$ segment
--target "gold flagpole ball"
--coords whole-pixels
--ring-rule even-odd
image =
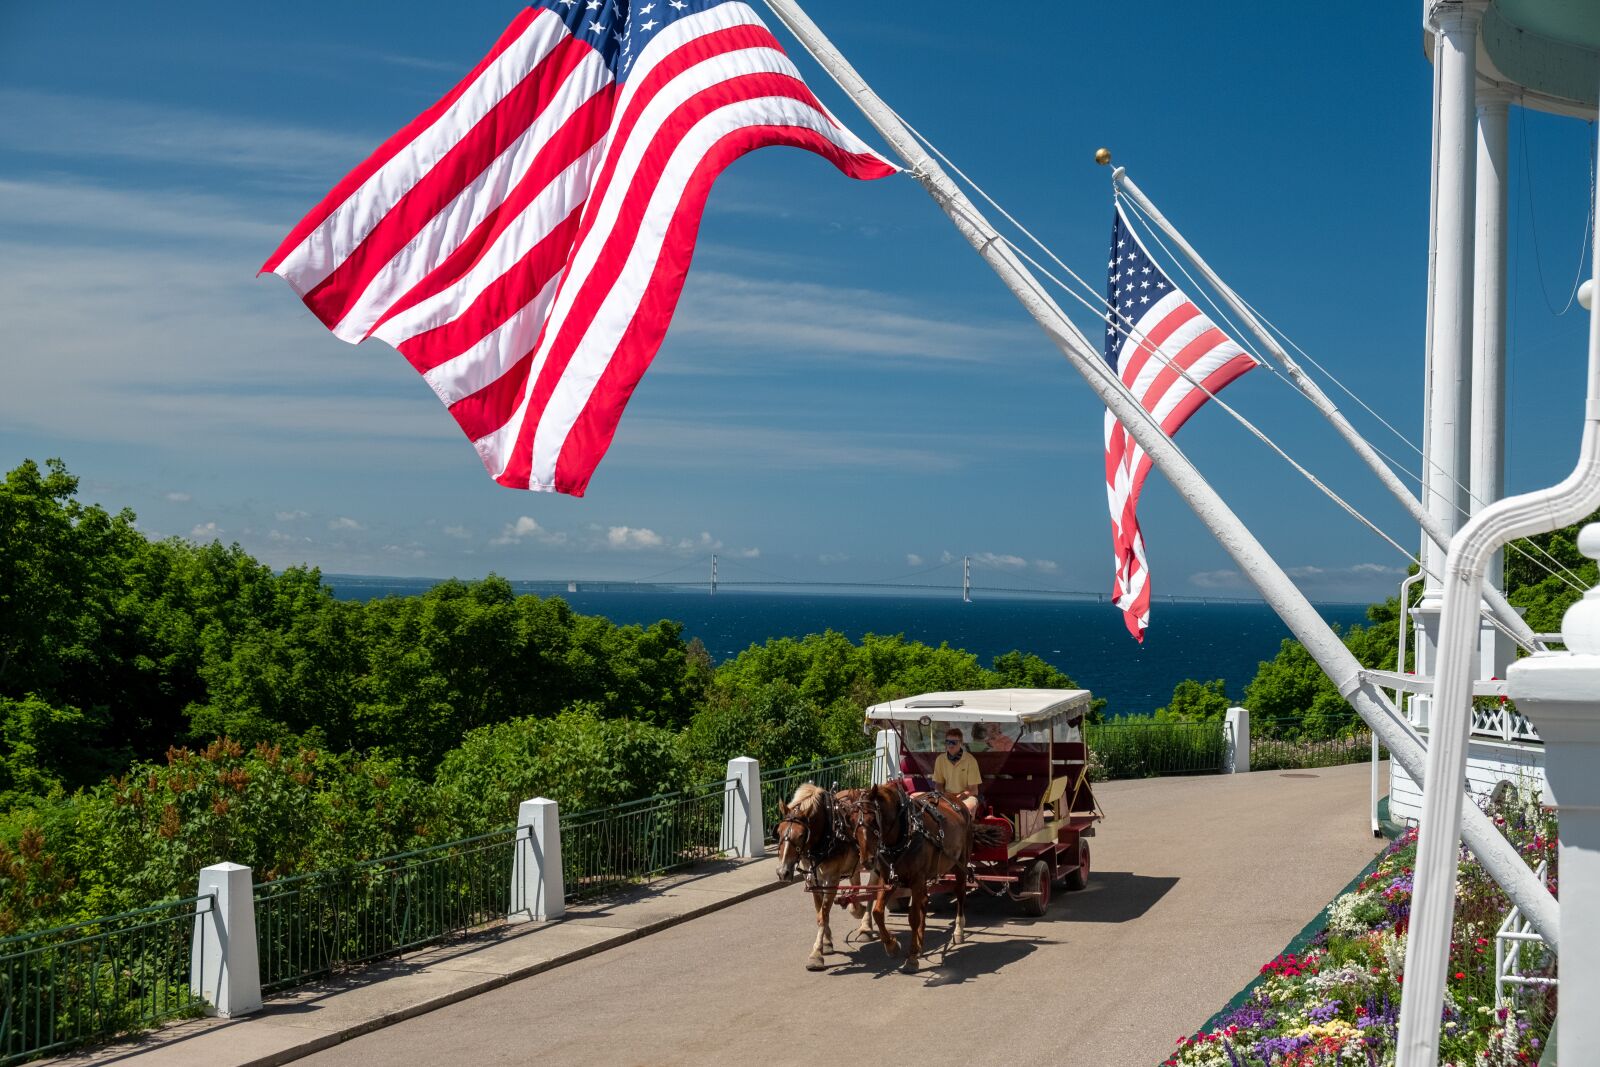
[[[1109,165],[1112,160],[1112,155],[1109,149],[1103,147],[1096,150],[1094,154],[1095,162],[1100,165]]]

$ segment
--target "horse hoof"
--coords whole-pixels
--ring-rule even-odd
[[[902,966],[902,970],[906,973],[913,973],[917,971],[919,967],[919,963],[917,959],[913,957],[908,957]]]
[[[806,965],[806,970],[814,972],[826,970],[826,964],[824,959],[820,955],[808,958]]]

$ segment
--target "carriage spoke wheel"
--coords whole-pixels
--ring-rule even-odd
[[[1023,892],[1037,895],[1024,897],[1020,902],[1020,909],[1024,915],[1033,917],[1044,916],[1049,905],[1052,877],[1050,866],[1046,860],[1041,858],[1033,861],[1023,875],[1022,884]]]
[[[1087,887],[1091,870],[1090,853],[1090,846],[1087,840],[1080,839],[1078,849],[1079,866],[1068,874],[1064,881],[1064,887],[1069,891],[1080,891]]]

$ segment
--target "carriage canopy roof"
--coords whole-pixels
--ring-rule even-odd
[[[874,705],[866,709],[865,718],[869,721],[920,721],[923,717],[944,722],[1002,722],[1037,723],[1061,716],[1077,718],[1088,710],[1092,697],[1088,690],[1042,689],[995,689],[990,690],[929,693]]]

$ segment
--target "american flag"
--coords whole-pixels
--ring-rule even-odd
[[[730,162],[759,146],[790,145],[816,152],[852,178],[888,176],[897,170],[831,117],[750,6],[737,0],[542,0],[519,14],[485,58],[458,85],[355,169],[290,233],[262,270],[283,276],[333,334],[353,344],[374,336],[397,348],[445,403],[496,482],[505,486],[582,495],[614,432],[628,398],[658,350],[681,292],[710,185]]]
[[[1105,359],[1170,437],[1209,397],[1256,365],[1255,360],[1218,328],[1158,267],[1125,219],[1120,203],[1115,212],[1108,271]],[[1105,418],[1105,467],[1114,551],[1113,602],[1124,612],[1125,625],[1141,643],[1149,621],[1150,587],[1145,548],[1136,513],[1139,494],[1152,465],[1150,459],[1108,409]]]

